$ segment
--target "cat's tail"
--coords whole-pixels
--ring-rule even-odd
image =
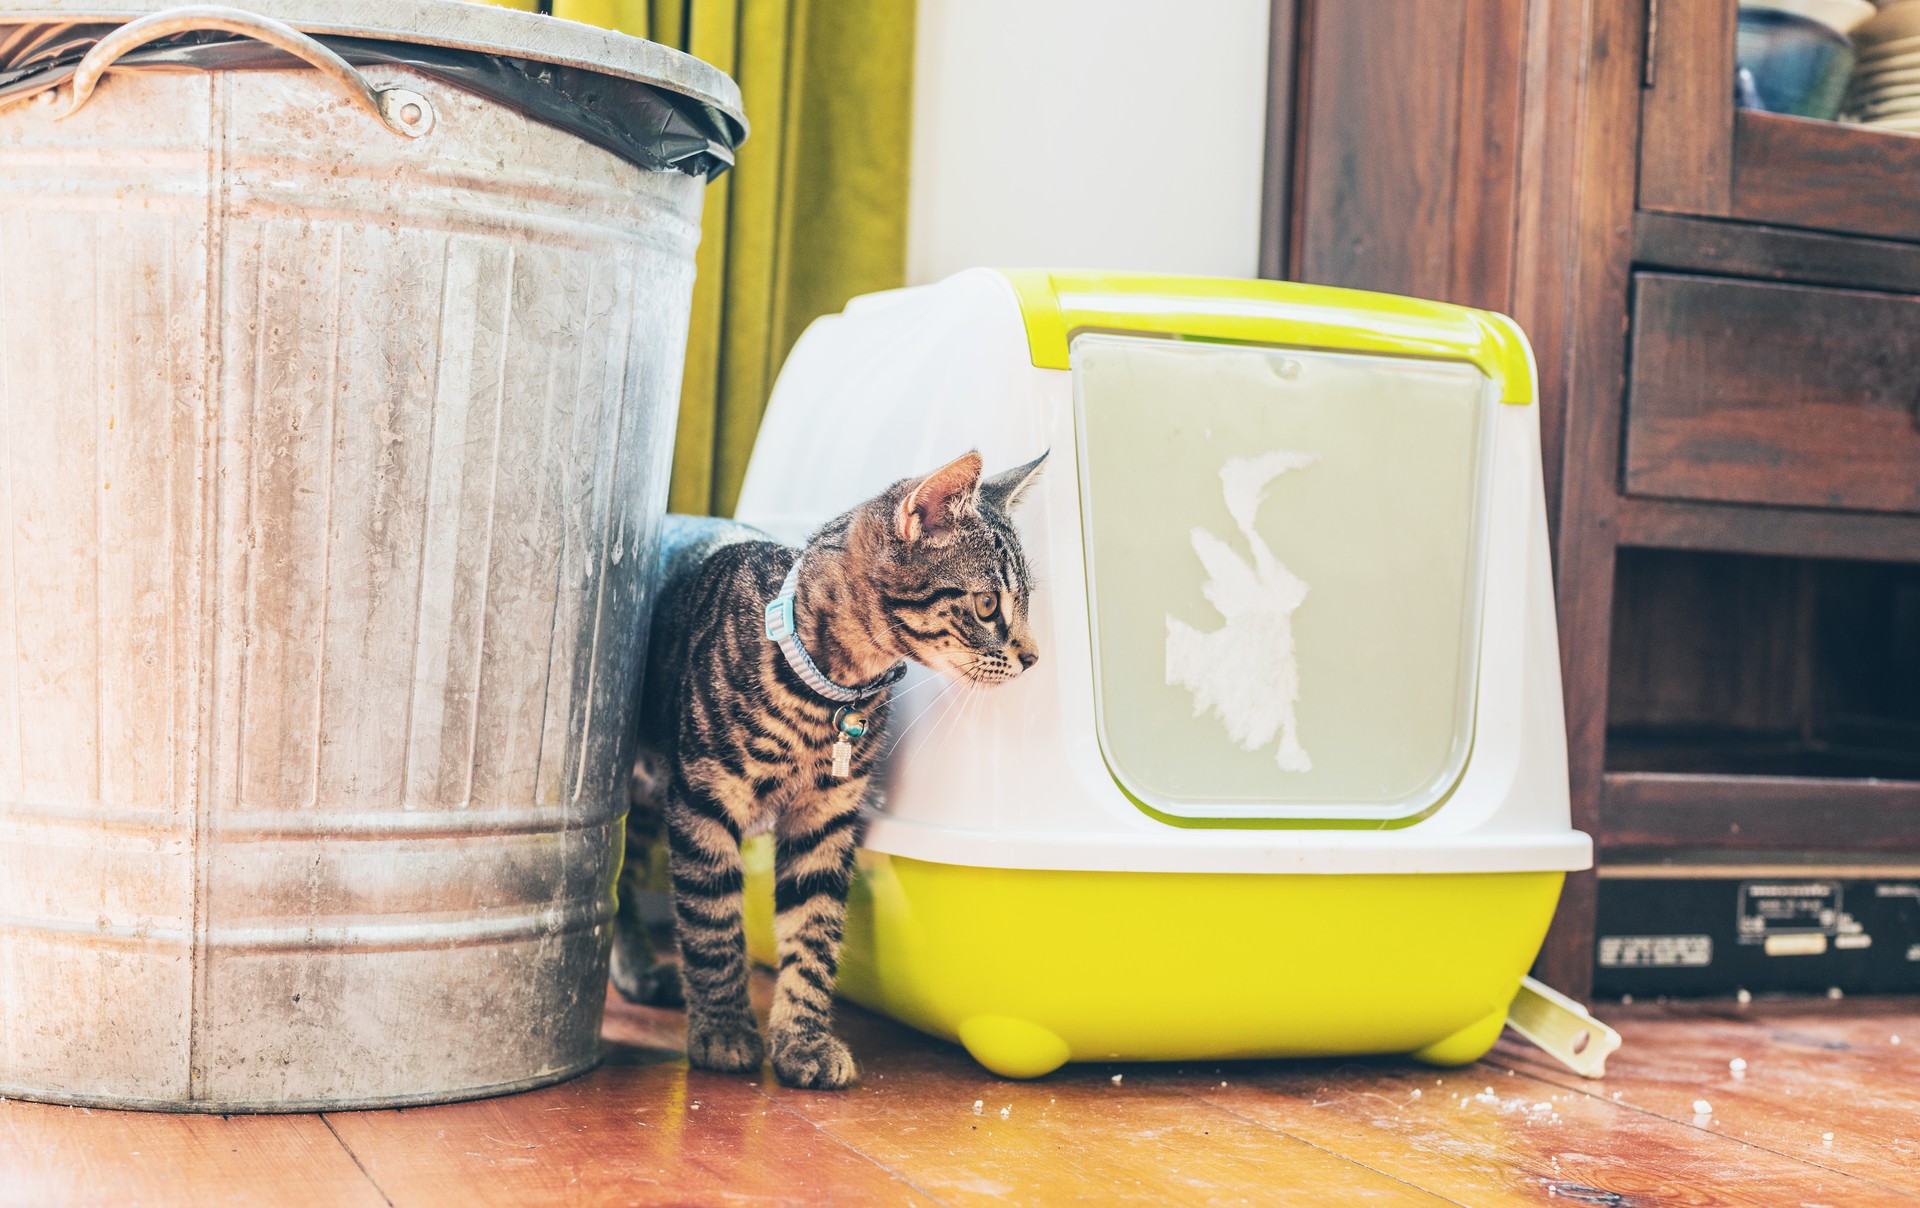
[[[647,893],[665,887],[665,803],[668,778],[668,761],[658,752],[644,747],[635,762],[630,783],[630,806],[625,825],[625,850],[618,881],[610,975],[616,990],[627,1000],[645,1005],[678,1008],[685,999],[677,966],[658,959],[641,905]]]
[[[630,806],[633,813],[645,812],[651,815],[654,839],[663,833],[664,815],[670,772],[668,761],[662,752],[643,746],[637,753],[630,780]],[[630,815],[629,832],[632,824]]]

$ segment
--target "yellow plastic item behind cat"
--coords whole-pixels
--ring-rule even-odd
[[[863,851],[849,907],[839,989],[842,996],[960,1045],[987,1069],[1006,1077],[1036,1078],[1071,1060],[1184,1060],[1408,1053],[1433,1065],[1461,1065],[1477,1060],[1497,1040],[1515,992],[1540,945],[1562,886],[1561,872],[1347,876],[1266,876],[1013,870],[938,864]],[[749,947],[755,961],[773,966],[772,845],[764,836],[747,843]]]

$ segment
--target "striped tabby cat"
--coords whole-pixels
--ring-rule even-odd
[[[641,707],[641,742],[613,950],[613,984],[630,1001],[688,1006],[688,1055],[695,1067],[735,1073],[758,1069],[766,1053],[750,1007],[741,907],[743,835],[766,830],[776,835],[776,904],[779,967],[768,1035],[775,1072],[787,1086],[837,1090],[856,1080],[856,1063],[831,1028],[831,1003],[847,895],[870,782],[887,728],[890,689],[910,658],[971,687],[1007,682],[1038,659],[1028,619],[1028,571],[1010,515],[1046,458],[982,481],[980,456],[972,452],[923,477],[906,479],[822,527],[799,552],[730,521],[669,517]],[[657,963],[638,912],[635,889],[663,829],[668,847],[681,966]]]

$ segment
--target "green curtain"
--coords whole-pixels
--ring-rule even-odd
[[[675,512],[731,514],[767,398],[782,360],[812,318],[839,310],[850,296],[903,284],[915,0],[554,0],[554,15],[627,32],[684,50],[721,68],[739,82],[751,131],[733,170],[713,183],[707,194],[670,496]]]

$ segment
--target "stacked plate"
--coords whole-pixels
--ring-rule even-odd
[[[1858,56],[1843,109],[1848,118],[1881,129],[1920,134],[1920,0],[1900,0],[1882,7],[1881,12],[1851,33]]]

